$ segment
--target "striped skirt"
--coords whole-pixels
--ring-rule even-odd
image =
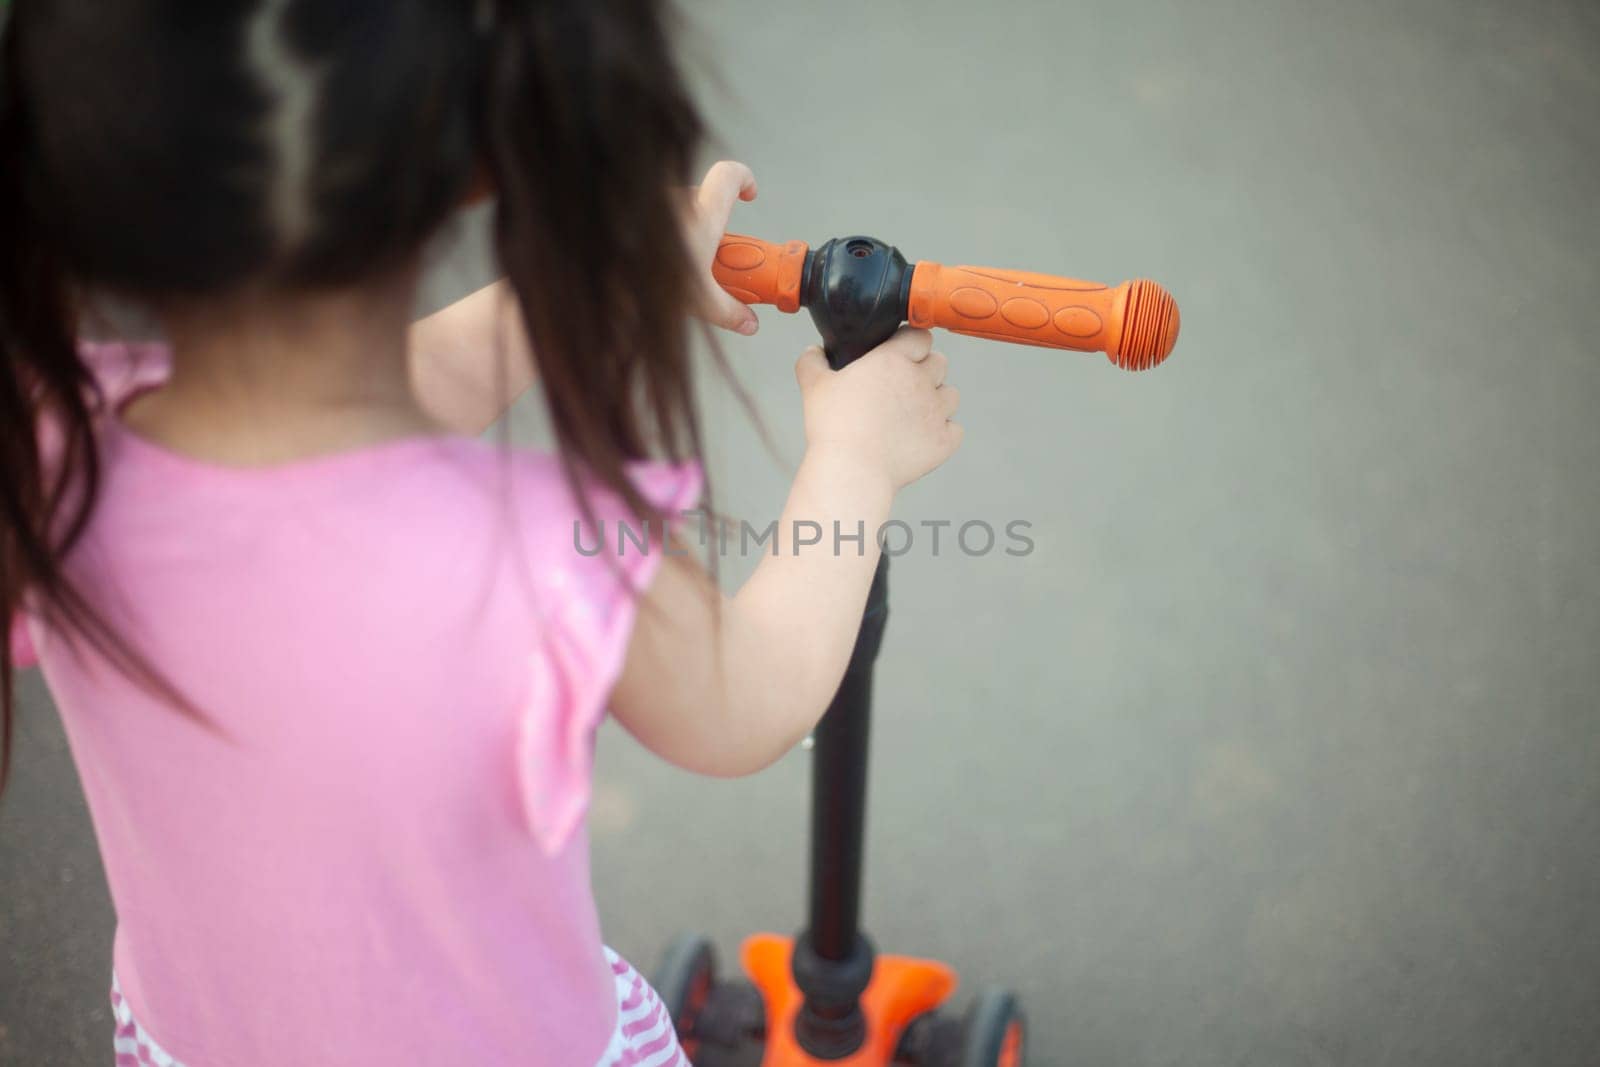
[[[610,1042],[595,1067],[692,1067],[680,1048],[673,1026],[661,1001],[645,979],[627,962],[607,947],[606,954],[614,977],[618,1008],[617,1023]],[[136,1021],[113,976],[111,998],[114,1026],[115,1067],[185,1067],[155,1043]],[[530,1058],[530,1067],[541,1064],[537,1058]]]

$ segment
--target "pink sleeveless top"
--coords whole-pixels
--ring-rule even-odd
[[[264,1063],[476,1065],[592,1064],[610,1041],[618,1005],[590,888],[586,827],[593,735],[624,656],[635,610],[624,581],[642,589],[663,551],[617,540],[619,521],[641,529],[612,494],[590,494],[608,543],[601,553],[552,457],[463,438],[412,438],[267,468],[234,468],[188,458],[142,439],[111,418],[103,430],[104,488],[88,532],[69,569],[110,620],[207,718],[189,719],[32,617],[13,627],[13,643],[24,657],[36,655],[64,720],[89,801],[118,918],[113,965],[131,1014],[170,1055],[193,1067],[242,1067]],[[113,402],[164,377],[168,357],[160,346],[88,346]],[[631,473],[645,495],[673,515],[699,500],[698,468],[639,463]]]

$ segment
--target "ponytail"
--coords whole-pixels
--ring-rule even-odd
[[[637,515],[652,517],[651,508],[624,474],[626,461],[660,453],[671,459],[700,458],[701,432],[695,409],[687,327],[693,277],[681,225],[680,188],[687,185],[704,127],[672,56],[667,12],[657,0],[495,0],[484,83],[483,138],[490,180],[499,195],[492,228],[495,248],[526,321],[563,463],[575,487],[580,473],[617,492]]]
[[[91,436],[90,398],[93,382],[73,343],[67,281],[60,264],[51,254],[32,204],[28,118],[20,89],[18,34],[14,15],[0,44],[0,204],[0,619],[8,630],[23,608],[25,592],[33,597],[37,608],[71,616],[83,607],[61,570],[60,557],[83,530],[99,473]],[[0,790],[8,777],[14,708],[12,647],[9,640],[0,645]],[[48,415],[61,450],[47,472],[42,448],[41,423]]]
[[[69,277],[48,234],[48,210],[35,164],[34,133],[22,84],[18,20],[11,12],[0,36],[0,205],[0,622],[7,632],[0,644],[0,794],[9,775],[14,713],[14,652],[9,630],[25,608],[66,635],[82,637],[92,649],[174,701],[186,714],[197,714],[101,617],[69,579],[62,562],[85,530],[100,484],[100,465],[94,437],[94,418],[102,400],[94,377],[80,355],[74,336],[76,316]]]

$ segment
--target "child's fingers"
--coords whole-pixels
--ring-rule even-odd
[[[755,177],[749,167],[733,161],[720,161],[710,168],[693,196],[694,217],[692,227],[695,242],[709,264],[726,230],[735,202],[754,200],[756,193]],[[715,325],[748,336],[757,332],[760,323],[752,310],[722,289],[708,273],[702,280],[703,291],[697,313],[701,318]]]
[[[757,182],[752,170],[749,166],[741,162],[729,160],[723,160],[716,163],[708,170],[707,179],[719,189],[727,189],[740,200],[749,201],[757,196]]]
[[[878,347],[883,350],[892,351],[915,363],[922,363],[927,357],[931,349],[932,335],[930,330],[902,325],[890,339]]]
[[[756,178],[750,168],[744,164],[731,161],[720,161],[709,169],[697,192],[697,204],[703,222],[712,228],[719,237],[726,229],[735,202],[748,201],[755,199],[757,192]]]
[[[700,317],[722,328],[748,336],[755,334],[759,327],[759,321],[753,310],[711,280],[703,301],[705,306]]]
[[[946,421],[942,443],[945,450],[945,457],[947,458],[958,450],[964,438],[964,429],[960,424],[953,421]]]

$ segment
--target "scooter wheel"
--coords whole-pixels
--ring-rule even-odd
[[[962,1052],[958,1067],[1022,1067],[1025,1061],[1026,1021],[1015,996],[1008,990],[993,987],[983,990],[969,1009],[962,1025]]]
[[[718,981],[715,948],[706,936],[694,934],[682,934],[669,945],[651,982],[672,1020],[684,1053],[699,1067],[755,1067],[760,1062],[765,1034],[765,1007],[760,993],[747,980]]]
[[[651,982],[672,1021],[685,1052],[692,1055],[695,1050],[689,1046],[696,1041],[695,1026],[710,997],[716,979],[716,956],[714,947],[708,938],[697,934],[685,933],[679,935],[667,948]]]
[[[964,1033],[963,1021],[936,1011],[931,1011],[914,1018],[903,1032],[896,1047],[891,1067],[956,1067],[962,1048]]]

